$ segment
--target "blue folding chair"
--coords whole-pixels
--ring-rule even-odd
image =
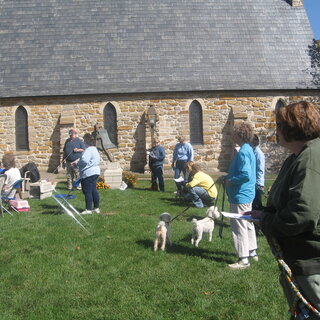
[[[66,213],[71,217],[85,230],[89,233],[89,232],[78,220],[75,216],[74,213],[80,217],[85,223],[89,225],[89,224],[82,216],[74,207],[69,201],[70,200],[75,198],[76,196],[73,194],[61,194],[57,192],[55,188],[54,187],[55,194],[52,196],[53,198],[65,212]],[[79,178],[73,183],[73,187],[75,188],[79,186],[81,182],[81,178]]]
[[[19,212],[16,208],[12,207],[10,207],[9,202],[11,200],[15,200],[16,198],[15,196],[17,191],[18,192],[20,193],[22,188],[22,184],[24,181],[23,177],[14,183],[8,191],[2,191],[1,194],[1,208],[3,209],[1,213],[3,214],[3,210],[5,210],[8,214],[12,216],[12,214],[9,210],[9,208],[10,208],[16,212]],[[3,205],[4,203],[7,207],[6,209]]]

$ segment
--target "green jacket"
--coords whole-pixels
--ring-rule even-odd
[[[318,138],[307,143],[298,156],[293,154],[286,159],[271,189],[267,203],[266,214],[261,222],[261,227],[266,236],[276,238],[281,248],[284,260],[289,266],[295,275],[311,275],[320,273],[320,163],[320,139]]]

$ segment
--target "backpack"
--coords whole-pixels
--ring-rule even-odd
[[[30,178],[30,182],[32,183],[36,182],[40,180],[40,174],[38,169],[35,163],[31,162],[23,166],[20,170],[21,176],[24,177],[26,172],[28,172],[27,177]]]

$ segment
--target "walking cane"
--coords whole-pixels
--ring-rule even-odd
[[[223,227],[223,223],[224,217],[225,216],[221,215],[221,220],[219,230],[219,237],[222,238]],[[224,211],[225,197],[225,181],[223,181],[223,192],[222,205],[222,209],[220,210]]]
[[[63,162],[67,160],[69,156],[73,153],[73,149],[66,157],[62,159],[61,163],[59,163],[59,164],[55,169],[55,170],[52,171],[55,172],[59,169],[58,168],[63,164]]]

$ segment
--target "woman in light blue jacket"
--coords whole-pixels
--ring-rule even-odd
[[[239,122],[234,127],[233,138],[234,142],[240,146],[240,149],[233,159],[229,168],[228,174],[225,178],[225,184],[229,202],[230,202],[230,212],[235,213],[242,214],[247,211],[251,211],[252,207],[252,203],[255,196],[256,172],[256,160],[252,148],[249,143],[252,139],[253,135],[253,128],[249,122]],[[257,251],[256,253],[257,243],[254,223],[244,220],[231,219],[230,221],[234,246],[239,260],[235,263],[229,265],[230,268],[235,269],[243,269],[250,266],[249,259],[250,258],[255,261],[258,261]]]
[[[83,137],[86,148],[81,157],[78,163],[80,174],[82,190],[85,196],[86,208],[81,214],[85,214],[100,213],[99,204],[99,194],[97,190],[97,180],[100,174],[100,169],[99,165],[100,161],[100,157],[99,153],[97,149],[94,145],[94,140],[91,134],[87,133]]]

